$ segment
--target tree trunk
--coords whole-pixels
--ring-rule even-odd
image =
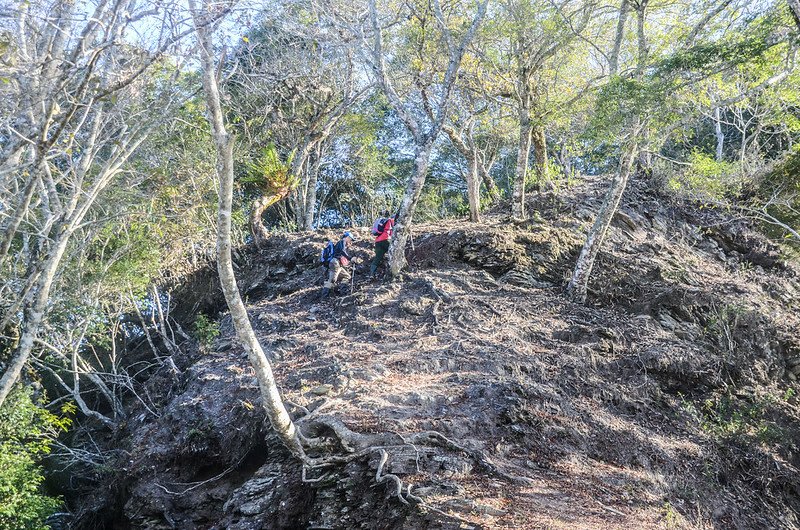
[[[67,246],[71,233],[64,230],[59,236],[43,269],[39,279],[32,303],[25,312],[25,323],[16,353],[0,380],[0,406],[1,406],[20,376],[24,367],[30,356],[33,346],[46,311],[51,287],[62,258]]]
[[[625,27],[629,9],[629,0],[622,0],[620,7],[619,16],[617,24],[616,33],[613,49],[609,61],[609,65],[610,75],[616,75],[618,71],[618,63],[622,42],[624,39]]]
[[[298,458],[305,459],[305,454],[300,442],[298,432],[284,405],[269,362],[255,334],[239,292],[234,272],[231,253],[231,221],[233,186],[233,139],[225,128],[215,73],[216,69],[211,54],[213,49],[210,29],[202,24],[194,0],[189,0],[200,44],[199,48],[203,73],[203,85],[208,106],[208,116],[217,153],[217,171],[219,182],[219,206],[217,248],[218,272],[223,293],[239,340],[246,351],[258,381],[264,406],[272,426],[288,449]]]
[[[392,240],[388,254],[388,267],[391,278],[397,278],[406,263],[405,254],[405,248],[409,235],[414,213],[425,181],[433,142],[429,141],[417,148],[415,159],[415,171],[407,186],[398,214],[398,220],[394,229]]]
[[[531,129],[531,142],[533,147],[535,160],[535,168],[537,179],[541,185],[547,177],[547,171],[548,161],[547,146],[545,130],[542,124],[536,123]]]
[[[794,17],[795,23],[800,31],[800,0],[788,0],[788,4]]]
[[[645,18],[649,0],[639,0],[638,4],[636,4],[637,24],[637,47],[638,49],[636,74],[639,78],[643,75],[649,54],[645,30]]]
[[[466,176],[467,193],[470,213],[470,222],[480,222],[480,179],[478,173],[478,162],[476,157],[473,156],[467,159],[468,164],[468,168]]]
[[[567,288],[567,296],[573,301],[579,303],[585,303],[587,295],[588,283],[593,266],[613,217],[617,211],[623,193],[626,188],[634,160],[636,156],[638,131],[634,131],[633,135],[629,144],[626,148],[620,161],[620,167],[612,182],[579,256],[570,282]]]
[[[520,113],[519,138],[516,168],[512,199],[512,217],[516,220],[521,220],[525,218],[525,184],[528,167],[528,161],[532,138],[532,128],[530,124],[530,118],[527,108],[521,108]]]
[[[283,194],[272,194],[270,195],[264,195],[260,197],[253,202],[252,209],[249,221],[251,232],[254,238],[254,242],[257,248],[262,248],[269,237],[269,233],[263,223],[263,212],[286,196]]]
[[[494,200],[500,197],[500,192],[498,187],[494,180],[489,173],[489,169],[483,161],[478,164],[478,170],[482,181],[485,186],[490,199]]]
[[[559,151],[559,163],[562,169],[563,176],[568,179],[572,177],[572,163],[567,146],[567,142],[565,141],[561,144],[561,148]]]
[[[723,152],[724,142],[725,136],[722,130],[720,111],[720,107],[715,107],[714,110],[715,130],[716,140],[717,140],[716,147],[716,160],[721,161],[723,157]]]
[[[313,231],[314,219],[317,197],[317,187],[322,151],[322,144],[318,142],[312,165],[309,163],[309,174],[306,197],[306,203],[305,207],[303,229],[306,231]]]
[[[27,212],[35,190],[37,181],[35,173],[31,175],[18,204],[13,215],[6,225],[2,241],[0,244],[0,259],[4,258],[7,254],[10,248],[17,230]]]
[[[460,133],[451,126],[445,125],[443,129],[450,139],[452,144],[466,160],[468,167],[468,172],[465,179],[467,186],[467,194],[470,207],[470,221],[478,222],[480,215],[480,186],[482,178],[486,185],[487,191],[491,198],[496,198],[498,194],[497,188],[481,159],[479,151],[474,142],[472,126],[466,128],[467,140],[463,140]]]

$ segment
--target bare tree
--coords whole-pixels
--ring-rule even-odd
[[[470,24],[458,43],[449,27],[438,0],[432,2],[432,12],[422,16],[432,16],[445,44],[448,56],[447,67],[441,82],[434,85],[419,87],[419,91],[415,93],[419,99],[413,100],[413,95],[401,96],[390,77],[387,69],[382,27],[375,0],[369,2],[369,16],[370,28],[367,32],[363,27],[358,27],[353,31],[360,39],[362,55],[392,107],[409,131],[414,141],[415,148],[413,173],[409,180],[400,206],[398,220],[389,252],[389,273],[396,278],[405,265],[405,249],[414,215],[426,177],[432,150],[444,123],[449,106],[454,84],[465,52],[486,12],[487,0],[480,1]],[[412,107],[420,99],[429,106],[428,113],[432,118],[423,121]],[[429,97],[430,90],[438,92],[438,97]],[[372,33],[372,44],[368,42],[368,33]],[[407,16],[421,16],[413,12]]]
[[[0,203],[13,206],[2,221],[2,243],[0,247],[0,270],[14,280],[4,296],[8,304],[0,319],[3,328],[15,321],[21,329],[20,340],[0,381],[0,406],[6,398],[28,360],[48,310],[51,291],[70,242],[105,189],[123,172],[125,164],[148,136],[181,100],[172,97],[170,78],[157,86],[143,74],[190,32],[174,23],[175,11],[160,5],[124,1],[99,3],[82,24],[72,2],[26,3],[17,11],[12,41],[12,80],[6,91],[4,129],[1,158]],[[140,23],[162,29],[157,38],[134,42],[135,28]],[[156,94],[149,99],[142,100],[144,93]]]
[[[534,153],[534,168],[538,177],[544,178],[548,165],[547,141],[545,128],[546,118],[550,111],[547,107],[548,86],[543,74],[546,64],[575,40],[586,27],[594,10],[594,3],[581,0],[563,0],[558,3],[547,1],[533,3],[522,0],[511,0],[503,5],[514,25],[511,53],[514,59],[516,72],[513,96],[518,116],[519,130],[516,169],[512,194],[512,218],[524,219],[525,191],[531,147]],[[555,31],[549,24],[546,28],[540,21],[553,17],[558,21]]]
[[[221,88],[228,96],[227,101],[243,119],[232,125],[246,144],[256,149],[269,142],[274,143],[286,158],[291,158],[291,171],[299,183],[290,194],[291,212],[298,230],[311,230],[313,225],[319,164],[315,157],[347,112],[364,97],[367,87],[359,80],[351,46],[346,46],[337,33],[324,31],[319,24],[299,24],[293,3],[275,5],[273,10],[238,48],[232,73]],[[261,244],[268,235],[261,218],[269,203],[269,197],[263,196],[254,200],[251,218],[251,225],[256,243]]]
[[[239,339],[246,351],[257,378],[261,392],[263,404],[272,425],[281,440],[292,453],[302,459],[305,454],[301,444],[299,434],[284,405],[269,362],[254,332],[237,286],[231,254],[231,224],[234,166],[233,155],[234,139],[225,126],[216,76],[217,69],[213,55],[212,31],[210,25],[209,4],[204,4],[202,12],[198,10],[194,0],[189,1],[199,41],[199,51],[203,73],[203,86],[208,107],[208,118],[217,152],[217,172],[219,180],[219,203],[217,249],[217,266],[223,292]]]

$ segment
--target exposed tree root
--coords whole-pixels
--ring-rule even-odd
[[[381,455],[375,475],[375,480],[377,484],[391,483],[392,495],[405,505],[413,504],[448,517],[453,517],[425,503],[422,498],[412,494],[412,484],[404,484],[401,478],[396,474],[384,472],[391,452],[406,447],[411,447],[419,453],[418,447],[439,447],[463,453],[468,456],[483,470],[516,484],[532,484],[532,479],[507,473],[494,464],[483,451],[466,447],[457,443],[436,431],[427,431],[405,435],[389,432],[373,434],[363,434],[352,431],[338,418],[328,415],[319,415],[312,413],[296,422],[301,430],[309,434],[301,434],[301,440],[309,455],[322,453],[320,456],[307,456],[304,462],[303,481],[310,484],[321,483],[332,477],[333,473],[327,472],[316,478],[308,478],[309,472],[322,470],[341,465],[363,458],[376,451]],[[331,433],[343,454],[331,454]]]

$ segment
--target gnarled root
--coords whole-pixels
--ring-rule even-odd
[[[419,454],[419,447],[440,447],[460,452],[468,456],[481,468],[490,473],[517,484],[529,484],[534,481],[526,477],[518,476],[503,471],[491,461],[483,451],[468,448],[457,443],[436,431],[426,431],[404,436],[396,433],[363,434],[352,431],[340,419],[327,415],[310,415],[297,421],[306,433],[301,438],[309,453],[320,456],[308,456],[304,462],[303,481],[307,483],[320,483],[331,477],[331,473],[327,471],[317,478],[308,478],[308,472],[325,470],[363,458],[378,450],[380,457],[375,475],[375,481],[380,484],[392,484],[392,495],[402,503],[408,505],[412,503],[426,509],[438,511],[435,507],[429,506],[419,497],[413,494],[411,484],[404,485],[402,479],[394,473],[385,472],[391,451],[411,447]],[[334,444],[339,446],[341,454],[331,454]],[[331,441],[331,432],[335,441]]]

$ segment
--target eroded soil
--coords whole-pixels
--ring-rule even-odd
[[[187,341],[173,371],[165,366],[150,379],[151,410],[141,409],[115,439],[127,448],[114,475],[82,500],[79,527],[198,528],[791,528],[800,527],[799,422],[796,376],[800,371],[800,286],[796,267],[782,260],[779,250],[747,227],[711,210],[697,216],[693,207],[671,202],[634,181],[595,269],[587,306],[566,301],[562,291],[602,193],[603,182],[591,179],[563,196],[539,195],[530,203],[531,222],[519,226],[495,216],[478,226],[457,220],[415,227],[408,272],[400,283],[367,282],[368,230],[363,228],[354,285],[330,300],[319,300],[322,275],[314,260],[328,233],[276,236],[264,250],[241,250],[239,277],[257,333],[270,356],[292,415],[334,415],[355,432],[406,435],[435,430],[466,450],[437,445],[393,447],[383,473],[396,474],[423,503],[402,504],[390,483],[376,483],[379,451],[342,467],[320,482],[303,482],[301,469],[274,440],[261,414],[256,382],[226,316],[221,315],[222,335],[210,348],[198,350]],[[184,316],[200,310],[222,310],[212,275],[191,277],[173,293]],[[474,456],[481,452],[491,465]]]

